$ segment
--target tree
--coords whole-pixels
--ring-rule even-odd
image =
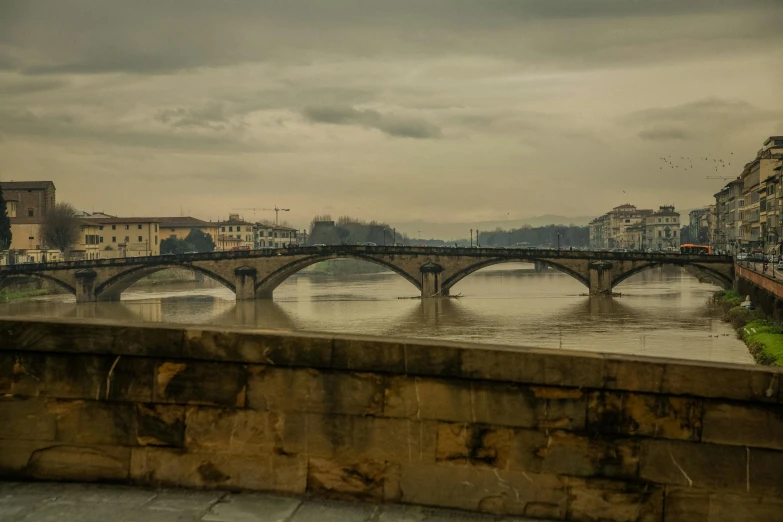
[[[192,229],[185,240],[188,243],[194,247],[190,250],[200,252],[213,252],[216,246],[212,236],[198,229]]]
[[[12,241],[12,236],[10,219],[7,214],[7,208],[3,195],[2,188],[0,188],[0,250],[5,250],[9,249]]]
[[[192,250],[192,246],[186,241],[178,238],[173,235],[161,241],[160,246],[160,250],[161,254],[181,254]]]
[[[53,208],[49,210],[45,216],[42,224],[40,233],[46,245],[57,248],[63,255],[63,257],[67,259],[72,248],[78,242],[81,235],[81,225],[79,220],[76,216],[76,211],[73,206],[68,203],[57,203]]]

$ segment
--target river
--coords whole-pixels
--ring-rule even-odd
[[[591,298],[584,295],[586,288],[569,276],[551,270],[536,274],[528,264],[511,264],[484,269],[462,280],[451,291],[460,298],[433,300],[408,299],[419,292],[405,280],[393,273],[336,276],[299,273],[275,290],[274,301],[236,302],[231,291],[210,281],[147,286],[133,286],[123,293],[121,302],[76,304],[73,297],[62,295],[0,304],[0,315],[97,318],[137,322],[158,322],[218,325],[440,339],[690,359],[753,364],[753,358],[728,323],[721,321],[719,311],[708,302],[717,287],[701,282],[687,272],[675,267],[656,268],[633,276],[615,289],[624,295],[614,298]]]

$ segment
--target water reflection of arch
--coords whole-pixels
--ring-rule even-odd
[[[278,304],[272,300],[245,300],[238,301],[231,307],[215,318],[215,324],[221,324],[252,327],[254,328],[271,329],[296,330],[297,326],[292,317]]]
[[[551,259],[540,259],[522,256],[511,258],[494,258],[481,261],[466,267],[445,280],[441,286],[442,294],[448,294],[451,288],[470,275],[478,271],[492,266],[513,263],[542,263],[560,272],[568,275],[585,286],[589,288],[590,286],[589,280],[582,274],[571,268]]]
[[[356,253],[340,252],[342,253],[321,254],[295,260],[276,270],[261,280],[257,282],[255,290],[257,296],[264,297],[271,297],[274,290],[281,284],[298,272],[317,263],[330,260],[343,259],[351,259],[365,262],[377,265],[385,268],[401,276],[413,285],[417,290],[421,291],[421,283],[414,275],[410,274],[401,268],[382,259],[371,256],[366,256]]]

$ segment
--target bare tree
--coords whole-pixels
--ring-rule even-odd
[[[48,210],[41,226],[41,235],[46,245],[56,248],[62,252],[64,258],[68,258],[70,251],[78,241],[81,235],[81,226],[79,220],[76,216],[76,211],[73,206],[68,203],[57,203],[52,209]]]

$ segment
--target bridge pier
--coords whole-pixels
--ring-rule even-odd
[[[613,266],[611,262],[593,262],[588,265],[589,273],[589,285],[590,295],[612,295],[612,270]]]
[[[257,271],[255,268],[243,266],[235,269],[235,292],[237,301],[251,300],[255,299],[255,291],[257,276]]]
[[[76,303],[92,302],[96,302],[97,300],[95,293],[95,282],[97,275],[95,271],[86,269],[76,271],[74,275],[77,281],[75,288],[76,290]]]
[[[540,261],[536,261],[535,260],[534,265],[535,272],[541,272],[546,271],[548,267],[546,263]]]
[[[445,294],[441,290],[441,279],[440,275],[443,270],[443,267],[437,264],[429,262],[421,266],[421,298],[439,297]]]

